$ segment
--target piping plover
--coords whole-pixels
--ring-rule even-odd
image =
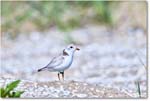
[[[52,72],[58,72],[58,78],[60,81],[60,74],[62,74],[63,81],[64,79],[64,70],[68,69],[71,65],[73,61],[74,54],[76,50],[81,50],[74,45],[70,45],[64,49],[63,50],[63,51],[59,56],[55,57],[51,60],[49,64],[42,68],[38,69],[38,72],[43,71],[47,71],[45,70]]]

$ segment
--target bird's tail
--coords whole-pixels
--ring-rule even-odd
[[[44,70],[48,67],[44,67],[39,69],[36,71],[39,72]]]

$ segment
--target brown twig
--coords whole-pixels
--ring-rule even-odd
[[[146,66],[139,55],[138,55],[137,51],[136,53],[138,58],[141,64],[144,66],[145,70],[147,70],[147,67]]]

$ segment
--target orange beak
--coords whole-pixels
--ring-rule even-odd
[[[77,48],[75,49],[79,51],[81,49]]]

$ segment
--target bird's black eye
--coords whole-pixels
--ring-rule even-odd
[[[73,48],[71,45],[70,48]]]

